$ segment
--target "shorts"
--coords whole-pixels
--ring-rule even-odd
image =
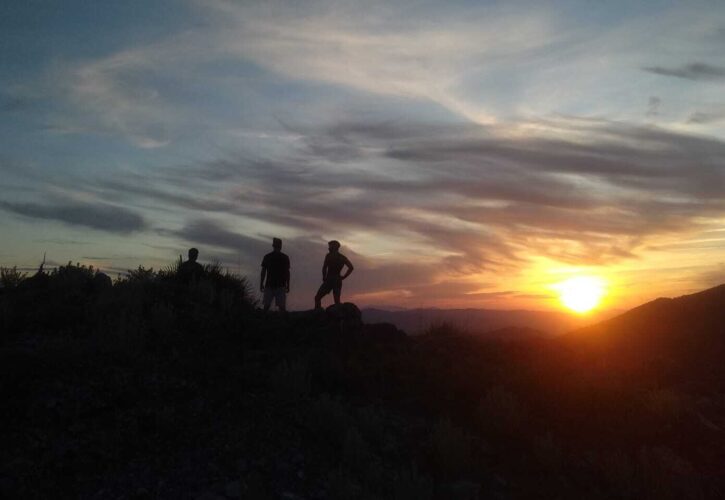
[[[318,290],[317,296],[321,297],[328,294],[332,291],[334,295],[339,297],[341,291],[342,283],[342,279],[338,277],[326,280],[322,284]]]
[[[266,287],[264,291],[263,300],[263,304],[265,308],[269,308],[273,298],[275,301],[276,306],[280,309],[286,309],[286,287]]]

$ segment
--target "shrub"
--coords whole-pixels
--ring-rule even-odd
[[[27,273],[21,272],[17,270],[17,267],[8,268],[4,267],[0,267],[0,283],[1,287],[7,290],[13,289],[18,287],[27,277]]]

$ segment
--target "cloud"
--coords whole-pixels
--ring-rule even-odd
[[[654,127],[640,127],[605,121],[561,120],[543,123],[522,133],[516,127],[351,121],[320,128],[296,128],[293,132],[302,138],[280,158],[261,159],[241,154],[168,171],[169,178],[181,179],[193,189],[183,195],[164,190],[161,196],[152,179],[134,181],[134,187],[111,180],[103,181],[103,195],[112,198],[114,191],[148,197],[160,204],[222,217],[239,217],[276,232],[312,235],[319,246],[324,233],[341,239],[363,233],[369,235],[363,253],[371,253],[373,247],[390,246],[396,250],[370,261],[370,269],[391,265],[390,276],[405,276],[404,283],[424,266],[434,266],[462,279],[471,274],[520,269],[534,254],[577,265],[604,265],[635,258],[648,242],[661,236],[689,231],[725,213],[725,143],[715,139],[681,134]],[[184,236],[255,255],[269,246],[256,235],[242,237],[205,222],[186,226]],[[420,267],[404,265],[406,259],[395,256],[407,247],[417,249]],[[438,272],[421,274],[427,279],[437,279]],[[348,145],[344,155],[339,145]]]
[[[648,103],[646,115],[648,117],[655,117],[659,115],[659,110],[662,103],[661,97],[653,96],[649,96]]]
[[[10,212],[31,218],[45,220],[55,220],[71,225],[81,226],[103,231],[120,234],[126,234],[145,229],[146,225],[143,217],[127,209],[121,207],[100,203],[70,202],[62,202],[54,204],[18,203],[0,201],[0,208]]]
[[[661,75],[696,81],[720,81],[725,80],[725,67],[717,66],[699,62],[693,63],[678,67],[664,67],[660,66],[644,67],[645,71]]]
[[[719,122],[725,120],[725,109],[716,110],[710,111],[698,111],[691,114],[686,123],[697,124],[707,124]]]
[[[442,8],[432,4],[316,1],[301,8],[294,2],[255,3],[212,0],[196,3],[201,21],[187,31],[144,45],[126,47],[98,59],[69,61],[59,72],[58,87],[67,106],[51,118],[58,131],[121,137],[138,147],[164,150],[140,152],[89,142],[89,156],[108,153],[96,179],[79,179],[80,191],[109,204],[144,207],[146,220],[156,220],[171,245],[182,239],[231,264],[240,260],[249,272],[255,272],[273,234],[283,236],[295,263],[311,262],[298,279],[311,289],[318,280],[325,239],[336,238],[348,246],[359,272],[346,287],[359,296],[396,291],[410,302],[513,290],[519,285],[499,282],[542,258],[573,265],[608,265],[637,258],[661,238],[696,230],[725,214],[724,183],[725,146],[720,139],[678,132],[718,120],[713,108],[692,115],[689,124],[682,124],[683,104],[675,98],[677,82],[659,80],[661,88],[648,87],[651,77],[639,70],[642,61],[653,61],[652,46],[690,60],[713,38],[695,40],[702,14],[687,9],[595,26],[568,20],[557,11],[509,4],[503,7]],[[644,68],[651,73],[698,80],[720,80],[725,68],[701,63],[681,66],[659,58],[659,66]],[[5,209],[50,218],[50,205],[17,204]],[[676,114],[673,130],[614,121],[608,117],[666,124]],[[478,289],[472,279],[498,282],[491,292]],[[59,143],[78,139],[55,136]],[[602,118],[574,119],[572,115]]]

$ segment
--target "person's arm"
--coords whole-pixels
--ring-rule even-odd
[[[322,277],[323,281],[325,281],[327,277],[328,269],[328,256],[326,256],[323,263],[322,272]]]
[[[289,293],[290,289],[290,267],[289,260],[287,260],[287,262],[285,274],[285,284],[286,292]]]
[[[264,292],[264,284],[266,276],[266,267],[262,267],[261,271],[260,284],[260,291],[263,292]]]
[[[354,266],[352,264],[349,260],[350,259],[345,258],[345,262],[344,263],[347,268],[346,272],[345,273],[341,278],[343,280],[347,278],[353,271],[354,270]]]

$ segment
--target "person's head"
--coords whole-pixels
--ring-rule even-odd
[[[278,251],[281,250],[282,246],[282,240],[278,238],[273,238],[273,243],[272,245],[274,250]]]
[[[188,257],[189,261],[195,262],[197,260],[199,252],[198,249],[194,248],[190,248],[188,251]]]
[[[329,242],[328,243],[328,247],[329,251],[334,253],[339,251],[341,245],[340,244],[337,240],[333,240]]]

